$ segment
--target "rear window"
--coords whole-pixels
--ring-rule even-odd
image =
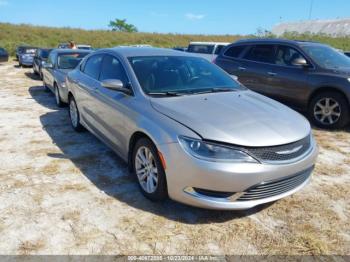
[[[257,62],[260,62],[274,64],[275,48],[275,46],[273,45],[257,45],[253,47],[252,47],[248,53],[244,56],[245,59]]]
[[[192,53],[209,54],[213,54],[214,48],[216,46],[212,45],[195,45],[191,44],[193,45],[189,45],[188,52]]]
[[[40,53],[41,58],[47,59],[49,55],[50,51],[51,50],[41,50],[41,55]]]
[[[233,46],[228,49],[224,54],[226,56],[234,58],[239,58],[243,51],[245,50],[246,46],[241,45],[239,46]]]
[[[74,69],[87,54],[88,53],[71,53],[67,54],[60,54],[58,57],[58,68],[61,69]]]
[[[23,51],[23,53],[28,54],[35,54],[37,50],[38,49],[32,48],[24,48]]]

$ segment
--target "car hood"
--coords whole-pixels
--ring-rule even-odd
[[[214,93],[208,94],[163,98],[151,98],[151,103],[154,109],[161,113],[186,126],[201,136],[203,139],[250,147],[257,147],[281,145],[291,143],[302,139],[309,135],[311,130],[309,122],[300,114],[273,100],[258,94],[251,91],[238,91],[236,92]]]

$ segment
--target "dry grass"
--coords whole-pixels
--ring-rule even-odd
[[[18,250],[19,254],[23,255],[34,254],[44,247],[45,245],[44,241],[42,240],[38,240],[36,241],[25,241],[21,243]]]
[[[232,212],[201,210],[169,201],[162,203],[154,203],[147,200],[141,195],[133,178],[119,158],[87,132],[79,134],[74,133],[68,124],[66,109],[55,108],[53,97],[38,87],[41,83],[25,76],[32,69],[16,69],[11,64],[0,67],[0,114],[2,118],[0,129],[0,146],[2,161],[0,165],[0,254],[7,254],[202,254],[221,254],[306,255],[350,255],[350,158],[349,152],[350,131],[333,131],[313,130],[320,149],[320,154],[311,184],[300,192],[275,203],[244,212]]]

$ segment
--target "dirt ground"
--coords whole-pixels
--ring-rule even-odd
[[[20,69],[11,62],[0,66],[0,254],[204,254],[327,254],[350,255],[350,130],[335,132],[313,130],[321,149],[312,183],[296,194],[274,203],[244,212],[210,211],[190,207],[170,201],[160,204],[150,202],[141,195],[125,164],[112,152],[88,132],[77,134],[70,127],[67,108],[60,109],[55,106],[53,95],[44,91],[42,84],[32,73],[32,69]]]

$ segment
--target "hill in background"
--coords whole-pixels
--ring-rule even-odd
[[[171,34],[147,33],[131,33],[117,32],[98,30],[89,30],[66,28],[56,28],[26,25],[16,25],[4,23],[0,23],[0,46],[3,47],[9,51],[13,56],[17,45],[24,44],[40,47],[56,47],[60,43],[64,43],[71,40],[75,41],[78,44],[89,44],[96,48],[111,47],[119,45],[144,44],[148,44],[153,46],[160,47],[189,46],[188,45],[190,41],[209,41],[232,42],[241,37],[240,36],[224,35],[193,35]]]
[[[144,44],[148,44],[153,46],[162,47],[187,46],[190,41],[208,41],[233,42],[242,38],[257,37],[276,37],[267,31],[263,31],[263,34],[259,33],[258,36],[250,35],[246,36],[236,35],[196,35],[174,34],[146,33],[128,33],[99,30],[89,30],[66,28],[57,28],[27,25],[17,25],[5,23],[0,23],[0,47],[3,47],[9,51],[10,55],[14,56],[16,45],[25,44],[40,47],[46,47],[55,48],[60,43],[64,43],[73,39],[78,44],[89,44],[96,48],[111,47],[119,45]],[[343,50],[350,50],[350,36],[338,37],[332,37],[324,34],[320,34],[289,32],[278,37],[290,39],[307,40],[315,41],[328,44],[336,48]]]

